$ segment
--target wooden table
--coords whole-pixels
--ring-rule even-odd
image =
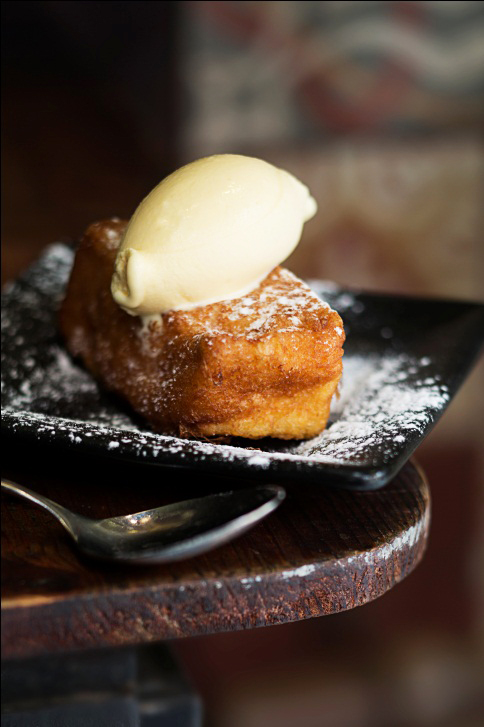
[[[280,509],[239,539],[210,553],[180,563],[143,567],[100,564],[80,557],[59,524],[43,510],[22,500],[2,495],[2,596],[2,658],[15,659],[94,648],[122,646],[282,623],[339,612],[366,603],[385,593],[414,569],[424,553],[429,521],[429,494],[423,475],[411,462],[388,487],[376,491],[358,492],[315,486],[288,485],[288,496]],[[142,510],[166,502],[248,483],[226,481],[187,471],[118,463],[113,460],[60,455],[54,450],[23,450],[7,440],[7,456],[3,474],[53,498],[68,507],[89,516],[102,517]]]
[[[202,726],[201,703],[160,641],[187,636],[272,625],[334,613],[362,605],[382,595],[412,571],[424,554],[429,524],[429,492],[423,475],[415,465],[410,462],[388,486],[377,491],[357,492],[318,486],[287,485],[287,498],[280,508],[242,537],[210,553],[175,564],[141,567],[100,564],[80,557],[62,527],[44,511],[24,501],[2,494],[2,723],[8,727],[28,727],[61,724],[65,727],[146,727],[164,725]],[[14,440],[6,439],[3,475],[23,483],[84,515],[99,517],[138,511],[173,500],[248,484],[197,473],[82,456],[33,447],[26,450]]]

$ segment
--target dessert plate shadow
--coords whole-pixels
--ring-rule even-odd
[[[484,306],[472,303],[353,292],[322,281],[309,281],[314,290],[342,315],[347,336],[340,399],[335,399],[328,428],[319,436],[308,441],[286,442],[271,440],[234,440],[229,444],[190,440],[153,433],[122,403],[102,390],[88,373],[70,358],[57,334],[56,316],[73,260],[73,250],[64,244],[53,244],[25,274],[6,288],[2,301],[2,430],[27,444],[35,441],[50,447],[71,448],[103,456],[158,465],[187,468],[268,481],[289,481],[321,483],[361,489],[380,487],[393,478],[442,415],[479,355],[484,339]]]

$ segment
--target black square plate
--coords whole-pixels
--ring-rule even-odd
[[[270,440],[234,440],[231,445],[182,439],[153,433],[117,399],[102,391],[88,373],[70,359],[58,337],[55,317],[73,261],[73,251],[62,243],[50,246],[36,264],[4,292],[2,312],[2,399],[4,432],[28,443],[34,440],[49,446],[71,447],[95,454],[152,464],[209,470],[215,473],[275,481],[308,481],[358,488],[381,487],[393,477],[442,415],[479,354],[484,338],[484,305],[407,297],[357,293],[315,280],[311,284],[315,291],[342,315],[347,336],[341,396],[335,399],[328,429],[312,440],[293,442]]]

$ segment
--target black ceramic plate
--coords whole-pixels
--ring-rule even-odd
[[[56,332],[56,313],[72,263],[73,251],[58,243],[48,248],[40,260],[22,277],[4,292],[2,314],[2,398],[4,431],[28,443],[36,440],[48,446],[61,446],[122,459],[160,465],[184,467],[275,481],[290,480],[337,484],[349,487],[370,488],[381,486],[392,478],[441,416],[476,359],[484,338],[484,305],[383,295],[358,294],[317,281],[312,287],[342,315],[347,336],[341,395],[335,402],[328,428],[313,440],[287,443],[275,440],[236,440],[230,445],[196,441],[154,434],[117,400],[101,390],[89,374],[69,358]]]

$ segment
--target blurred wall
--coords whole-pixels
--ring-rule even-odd
[[[483,85],[484,52],[482,46],[484,27],[484,11],[482,2],[398,2],[380,1],[314,2],[302,0],[283,2],[215,2],[205,0],[182,3],[182,55],[183,81],[191,103],[183,134],[191,153],[198,154],[244,145],[285,146],[303,142],[316,143],[342,135],[366,133],[389,135],[480,130],[484,114]]]
[[[3,203],[2,229],[3,281],[28,262],[52,239],[78,237],[91,221],[114,215],[130,217],[141,197],[178,164],[177,20],[179,4],[174,2],[52,2],[20,0],[2,3],[3,123],[2,147]]]
[[[304,239],[291,262],[300,273],[329,277],[343,284],[413,293],[475,298],[483,294],[484,262],[480,231],[484,172],[484,151],[480,134],[484,120],[484,4],[473,2],[205,2],[183,3],[181,17],[181,77],[185,101],[181,128],[182,154],[188,159],[216,152],[237,150],[260,155],[289,168],[309,185],[319,204],[319,213],[306,227]]]

